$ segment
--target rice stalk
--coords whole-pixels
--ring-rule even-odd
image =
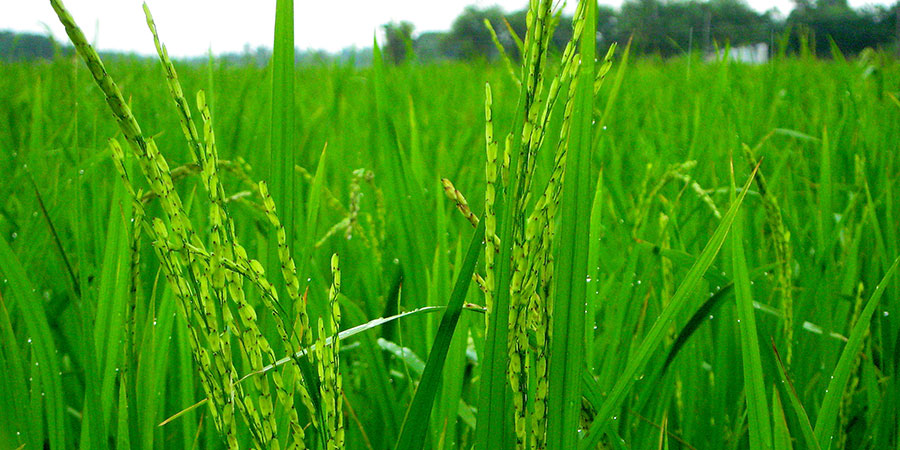
[[[484,99],[486,161],[485,170],[486,183],[484,208],[485,238],[485,274],[484,285],[486,314],[485,315],[485,328],[489,327],[489,315],[492,309],[497,281],[495,267],[495,262],[499,249],[496,243],[500,241],[497,232],[497,220],[495,208],[497,197],[498,159],[498,145],[494,138],[492,104],[492,94],[489,82],[485,84]]]
[[[358,169],[353,172],[353,177],[351,181],[350,188],[349,210],[348,217],[348,225],[345,234],[346,239],[352,239],[353,231],[357,225],[361,198],[360,183],[361,179],[368,177],[373,178],[374,174],[363,169]]]
[[[527,27],[525,42],[525,81],[524,116],[516,167],[517,181],[513,188],[512,203],[507,207],[512,209],[512,242],[512,258],[509,282],[509,313],[507,334],[508,362],[507,376],[513,393],[514,427],[517,449],[524,449],[527,444],[527,432],[529,411],[527,407],[528,381],[530,366],[527,344],[527,330],[528,308],[532,295],[525,290],[524,282],[527,272],[527,246],[524,225],[525,213],[529,198],[534,169],[535,155],[543,138],[544,121],[539,121],[539,114],[542,109],[544,82],[544,75],[550,24],[548,23],[552,2],[544,0],[540,2],[532,2],[526,17]]]
[[[460,191],[456,189],[452,182],[446,178],[442,178],[441,181],[445,195],[454,202],[458,210],[463,216],[473,227],[477,227],[480,219],[472,212],[466,199]]]
[[[485,86],[485,138],[487,151],[485,208],[486,254],[485,296],[488,307],[488,340],[506,339],[506,375],[512,394],[514,434],[516,448],[544,449],[547,445],[549,382],[549,352],[551,337],[552,306],[550,302],[554,269],[553,258],[555,217],[565,170],[571,118],[574,110],[581,57],[577,50],[585,27],[586,2],[579,2],[573,22],[573,37],[564,49],[559,72],[545,84],[549,40],[556,22],[551,15],[552,1],[532,1],[526,16],[527,28],[524,44],[522,96],[520,102],[522,117],[521,134],[517,137],[509,133],[501,160],[493,132],[492,95],[490,85]],[[543,146],[554,105],[562,92],[567,93],[560,132],[555,145],[554,163],[550,179],[537,200],[533,200],[533,182],[537,151]],[[494,327],[500,325],[491,316],[495,311],[494,298],[498,295],[509,303],[502,306],[507,328],[503,334]],[[495,207],[498,196],[498,186],[505,189],[507,197],[504,207],[502,237],[498,235],[498,223]],[[474,226],[478,219],[467,212],[461,197],[451,183],[444,183],[447,193]],[[592,93],[597,74],[591,70],[589,89]],[[533,351],[529,341],[529,333],[535,336]],[[607,55],[607,64],[612,54],[611,50]],[[608,63],[599,77],[608,70]]]
[[[320,317],[318,321],[319,339],[316,348],[318,377],[319,375],[321,403],[323,408],[325,443],[325,450],[342,450],[344,446],[344,432],[342,408],[343,397],[342,384],[339,362],[340,340],[338,332],[341,315],[338,302],[341,286],[341,275],[338,255],[334,254],[331,260],[332,284],[328,294],[330,314],[328,318],[328,326],[326,330],[324,319]],[[330,331],[332,334],[330,346],[326,346]]]
[[[854,397],[860,384],[860,368],[862,360],[867,351],[865,349],[859,353],[854,361],[850,371],[851,377],[845,389],[842,399],[839,412],[839,418],[840,424],[839,428],[838,444],[837,448],[847,448],[848,435],[847,431],[851,417],[850,412]],[[864,299],[863,295],[864,291],[864,285],[861,281],[857,286],[853,310],[849,324],[851,329],[856,324],[859,319],[863,309]],[[870,333],[867,329],[864,346],[868,347],[870,344]]]
[[[649,184],[653,167],[651,163],[646,166],[646,175],[642,182],[641,193],[637,204],[633,210],[633,216],[632,235],[636,238],[639,231],[646,221],[652,203],[667,184],[674,180],[679,180],[688,185],[695,194],[708,208],[715,218],[721,219],[722,215],[714,201],[706,190],[687,173],[697,165],[697,161],[692,160],[670,165],[654,185]]]
[[[272,374],[276,403],[267,378],[256,377],[249,391],[239,384],[231,342],[235,336],[253,372],[277,361],[275,351],[258,327],[256,310],[247,300],[242,281],[248,278],[259,290],[264,308],[275,317],[274,323],[285,352],[292,356],[301,344],[312,345],[308,319],[286,233],[275,211],[275,203],[265,184],[261,183],[258,189],[267,218],[276,231],[277,249],[287,294],[298,319],[290,323],[274,285],[268,281],[261,263],[248,257],[246,250],[238,242],[233,222],[227,210],[227,197],[219,177],[219,159],[209,106],[202,91],[197,94],[197,105],[202,121],[202,136],[195,124],[173,65],[160,41],[150,11],[145,7],[145,12],[194,164],[198,168],[209,205],[209,251],[188,218],[174,184],[173,172],[152,139],[146,139],[115,83],[107,73],[101,61],[61,3],[53,0],[52,5],[102,91],[151,188],[152,198],[135,190],[126,168],[124,151],[116,140],[109,141],[113,160],[134,206],[136,222],[132,240],[132,285],[136,286],[139,240],[142,228],[150,237],[167,281],[178,301],[178,309],[187,321],[190,347],[202,386],[209,400],[211,417],[226,446],[233,450],[239,447],[235,411],[240,411],[256,447],[282,449],[277,419],[282,409],[287,413],[290,438],[286,446],[293,449],[305,448],[305,433],[294,405],[293,395],[297,391],[316,425],[317,410],[303,380],[298,359]],[[339,347],[335,341],[328,354],[322,354],[319,363],[329,367],[331,375],[326,375],[330,405],[324,412],[326,429],[320,431],[331,438],[331,448],[343,448],[343,432],[337,352]],[[329,327],[336,336],[341,317],[336,301],[340,286],[340,274],[335,256],[331,302],[333,311]],[[146,217],[144,203],[158,199],[166,220]],[[240,323],[232,314],[237,311]]]
[[[488,19],[484,19],[484,25],[489,32],[493,43],[504,63],[510,77],[515,83],[517,87],[521,87],[521,81],[517,74],[513,64],[504,47],[500,42],[496,33],[492,25]]]
[[[785,352],[785,363],[790,369],[793,352],[793,263],[794,265],[791,242],[791,236],[785,225],[778,199],[770,193],[765,176],[760,168],[756,180],[756,184],[762,200],[766,219],[767,237],[775,254],[776,261],[775,276],[778,296],[782,319],[782,339],[781,346]],[[759,161],[754,154],[754,150],[745,144],[742,147],[745,159],[753,167],[758,167]]]

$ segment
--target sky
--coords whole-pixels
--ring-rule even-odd
[[[295,0],[295,46],[300,49],[320,49],[333,52],[352,46],[360,48],[370,46],[381,25],[393,21],[411,21],[415,26],[415,32],[448,30],[454,20],[469,4],[482,8],[497,5],[508,12],[523,9],[527,4],[527,0]],[[275,0],[146,0],[155,20],[161,38],[173,57],[201,56],[211,49],[216,54],[242,51],[246,48],[272,47]],[[99,49],[154,54],[152,37],[147,28],[140,0],[63,0],[66,6],[86,35]],[[49,31],[58,41],[69,42],[48,0],[0,0],[0,29],[45,34]],[[748,0],[749,6],[761,12],[777,7],[786,16],[793,5],[790,0]],[[869,4],[889,4],[893,0],[850,0],[850,6],[859,7]],[[599,0],[600,4],[619,7],[623,0]],[[575,0],[570,0],[567,11],[574,10]]]

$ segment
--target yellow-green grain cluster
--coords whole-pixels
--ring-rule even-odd
[[[151,191],[147,194],[135,189],[122,146],[114,139],[109,142],[114,163],[132,199],[135,220],[131,243],[131,329],[133,333],[134,305],[138,300],[137,286],[141,234],[146,234],[151,240],[168,283],[177,300],[178,309],[188,325],[189,344],[202,387],[208,399],[211,418],[228,449],[238,449],[238,412],[256,448],[276,449],[306,449],[306,435],[293,399],[297,393],[315,427],[329,439],[329,449],[343,448],[343,437],[337,336],[326,353],[325,334],[320,321],[320,350],[315,357],[321,377],[325,377],[324,430],[301,372],[296,350],[314,345],[306,305],[282,225],[265,182],[250,191],[259,195],[263,210],[277,237],[278,255],[287,299],[279,299],[279,291],[267,278],[261,262],[251,258],[238,241],[219,170],[220,164],[210,109],[202,90],[195,101],[202,123],[198,128],[165,47],[161,44],[152,18],[145,5],[146,15],[193,163],[173,171],[151,137],[146,139],[115,82],[106,71],[101,61],[61,3],[53,0],[52,5],[105,97]],[[275,350],[260,329],[258,315],[243,286],[246,279],[258,290],[261,307],[275,318],[273,322],[281,342],[277,353],[295,355],[290,363],[270,372],[272,377],[254,376],[251,383],[240,383],[237,367],[245,366],[251,374],[279,360]],[[186,213],[174,181],[197,171],[208,199],[209,235],[196,230]],[[341,285],[336,256],[333,261],[334,279],[330,297],[332,312],[329,322],[329,332],[337,335],[340,318],[337,297]],[[144,205],[157,199],[163,213],[162,217],[147,217]],[[359,199],[358,190],[351,197],[351,224],[355,223]],[[247,180],[245,165],[238,161],[236,170]],[[280,423],[288,426],[287,432],[278,432]]]
[[[641,193],[637,204],[633,211],[633,221],[632,236],[637,237],[639,231],[646,222],[651,203],[655,200],[665,186],[672,181],[680,181],[686,184],[708,209],[715,218],[721,218],[721,214],[713,199],[705,189],[689,175],[689,171],[697,166],[697,162],[693,160],[670,165],[654,184],[650,185],[653,169],[651,164],[647,164],[645,177],[642,182]]]
[[[551,1],[531,1],[526,17],[527,31],[523,45],[524,53],[521,81],[524,88],[521,135],[507,135],[502,156],[494,136],[492,89],[489,84],[485,86],[485,109],[486,181],[484,217],[485,223],[485,266],[484,289],[488,314],[493,312],[492,301],[498,290],[495,266],[501,246],[510,246],[509,311],[507,338],[508,365],[507,374],[512,394],[516,448],[545,449],[547,439],[547,403],[549,392],[549,349],[552,312],[549,300],[553,276],[553,248],[555,217],[560,197],[578,74],[581,63],[577,48],[583,33],[586,4],[580,1],[573,22],[573,36],[563,52],[558,73],[547,81],[544,75],[549,72],[547,54],[555,24]],[[563,92],[565,97],[562,121],[554,149],[554,166],[544,189],[533,189],[537,152],[543,147],[554,106]],[[496,209],[499,192],[505,192],[511,208],[511,242],[501,242],[498,233]],[[443,183],[445,191],[472,225],[479,223],[464,198],[446,179]],[[610,66],[614,48],[611,49],[596,76],[596,86],[601,83]],[[512,150],[518,152],[517,167],[508,167]],[[515,184],[510,186],[508,170],[516,170]],[[533,345],[528,336],[534,336]]]
[[[319,339],[316,346],[317,360],[317,367],[324,424],[326,450],[340,450],[344,448],[344,429],[342,413],[343,391],[339,362],[340,340],[338,332],[341,316],[338,300],[341,288],[341,274],[338,255],[334,254],[331,260],[332,282],[328,297],[330,312],[327,329],[325,319],[319,317],[318,326]],[[330,332],[333,336],[328,338]]]
[[[492,107],[492,94],[490,85],[485,83],[485,120],[486,166],[485,172],[486,180],[484,217],[485,223],[485,261],[486,275],[484,280],[485,304],[487,312],[485,316],[485,323],[487,328],[490,312],[492,308],[492,299],[495,294],[496,284],[495,261],[499,249],[495,242],[500,242],[497,233],[497,221],[495,209],[498,173],[498,145],[494,137]]]
[[[452,182],[446,178],[442,178],[441,180],[444,192],[447,197],[454,202],[458,210],[473,227],[477,227],[480,219],[471,210],[465,196],[460,191],[456,189]]]

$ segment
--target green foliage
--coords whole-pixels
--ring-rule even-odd
[[[16,33],[9,31],[0,31],[0,60],[13,61],[43,59],[49,59],[55,56],[61,49],[51,38],[34,34],[26,33]]]
[[[884,6],[854,9],[845,1],[837,0],[821,0],[814,2],[800,2],[787,18],[786,25],[796,29],[801,33],[808,34],[807,41],[813,52],[838,58],[826,51],[833,43],[842,53],[857,54],[867,48],[874,48],[891,44],[897,45],[897,10],[900,4],[895,4],[891,9]],[[798,36],[792,40],[792,45],[796,48],[803,44]]]

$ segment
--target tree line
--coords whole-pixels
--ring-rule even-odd
[[[716,46],[767,43],[772,51],[798,52],[802,49],[827,56],[836,47],[843,54],[854,55],[866,48],[897,50],[897,42],[900,35],[900,2],[890,7],[883,6],[854,9],[844,0],[795,0],[794,10],[786,17],[775,9],[760,13],[754,10],[741,0],[713,0],[706,2],[694,0],[627,0],[618,11],[608,6],[600,6],[598,12],[598,38],[600,46],[607,46],[613,42],[632,42],[632,51],[641,54],[668,57],[695,51],[712,51]],[[414,26],[408,22],[393,22],[383,26],[385,34],[385,54],[395,62],[413,59],[424,61],[451,59],[496,58],[499,52],[485,21],[489,22],[505,52],[517,58],[516,36],[524,37],[526,15],[524,10],[505,14],[499,7],[482,8],[468,7],[455,19],[450,31],[414,33]],[[571,35],[571,16],[557,15],[558,25],[554,42],[559,50]]]

